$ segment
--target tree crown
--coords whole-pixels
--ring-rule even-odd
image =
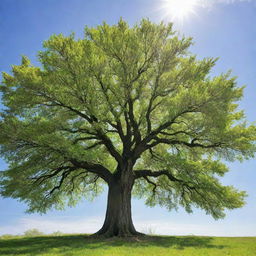
[[[161,204],[169,209],[176,208],[180,203],[189,213],[194,205],[201,208],[216,218],[224,217],[224,208],[232,209],[243,206],[245,193],[241,192],[230,186],[222,186],[216,176],[222,176],[229,170],[221,160],[241,160],[253,157],[255,150],[256,129],[254,125],[247,126],[243,111],[239,110],[237,102],[242,98],[243,87],[237,86],[236,80],[229,72],[215,77],[210,76],[211,69],[218,60],[213,58],[198,59],[187,51],[192,42],[191,38],[178,37],[172,28],[172,24],[154,24],[144,19],[137,25],[130,27],[121,19],[117,25],[110,26],[105,23],[95,28],[85,27],[85,38],[76,40],[74,36],[54,35],[44,42],[44,49],[38,55],[41,66],[37,67],[31,64],[28,58],[23,56],[21,65],[12,66],[12,74],[3,73],[3,81],[1,85],[2,99],[5,109],[1,111],[0,134],[1,153],[9,165],[9,169],[1,173],[1,195],[22,199],[29,204],[29,211],[43,212],[54,206],[61,209],[66,203],[72,205],[85,196],[91,198],[101,192],[103,182],[109,183],[124,172],[132,173],[135,181],[134,194],[146,197],[146,203],[150,205]]]

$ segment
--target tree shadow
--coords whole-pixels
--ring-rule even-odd
[[[187,247],[205,248],[209,248],[222,249],[227,246],[223,245],[217,245],[213,244],[213,238],[211,237],[188,236],[150,236],[145,238],[145,246],[154,246],[169,247],[173,247],[177,249],[183,249]],[[140,246],[142,245],[141,243]]]
[[[118,246],[129,245],[129,247],[148,247],[146,246],[162,247],[180,249],[185,249],[186,247],[207,248],[223,249],[224,248],[228,246],[224,245],[216,245],[212,243],[214,238],[210,237],[188,236],[144,236],[146,237],[129,238],[125,239],[121,238],[107,239],[104,241],[109,245],[114,246]],[[89,240],[90,238],[91,237],[86,238]]]
[[[56,237],[46,236],[26,238],[27,237],[8,239],[0,239],[0,255],[9,255],[13,254],[18,255],[24,254],[35,255],[39,255],[56,250],[60,253],[65,252],[65,253],[72,252],[77,249],[93,250],[96,249],[107,249],[111,247],[128,246],[126,247],[138,248],[151,246],[158,247],[173,248],[181,250],[190,247],[223,249],[226,245],[214,245],[211,237],[205,237],[189,236],[185,237],[167,236],[148,236],[137,238],[128,238],[126,239],[122,238],[100,239],[93,238],[87,235],[65,235]]]

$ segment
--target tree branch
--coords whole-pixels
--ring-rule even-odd
[[[40,177],[32,177],[31,179],[36,181],[34,182],[39,184],[37,185],[40,185],[46,180],[58,175],[61,171],[65,170],[70,172],[79,168],[72,166],[62,166],[56,169],[55,170],[55,171],[49,174],[38,176]]]
[[[153,193],[154,195],[156,191],[156,189],[158,185],[150,180],[147,176],[143,176],[144,179],[150,184],[154,186],[152,191]]]
[[[78,161],[74,159],[71,159],[72,164],[77,167],[81,169],[84,169],[88,171],[89,172],[96,174],[100,177],[106,182],[108,183],[112,180],[112,176],[113,176],[111,172],[105,167],[99,164],[91,163],[90,163],[86,161]]]
[[[147,169],[143,169],[141,170],[134,170],[135,178],[136,179],[143,178],[147,180],[149,176],[150,177],[156,177],[163,176],[163,175],[167,177],[170,181],[180,183],[182,187],[186,187],[189,189],[194,190],[197,188],[193,185],[189,184],[190,183],[183,180],[179,179],[174,176],[173,175],[169,170],[162,170],[154,171]],[[193,184],[192,181],[191,183]]]
[[[53,194],[54,191],[58,189],[58,191],[61,187],[65,179],[70,173],[70,171],[66,171],[62,173],[61,178],[61,179],[58,185],[52,188],[52,190],[50,190],[50,192],[45,196],[48,197]]]
[[[173,140],[165,138],[159,138],[157,137],[153,139],[156,141],[152,143],[147,146],[147,148],[151,148],[161,143],[171,145],[177,145],[177,144],[181,145],[185,145],[185,146],[193,148],[194,147],[198,147],[207,149],[208,148],[217,148],[222,146],[224,144],[220,142],[218,142],[206,145],[198,143],[196,143],[194,142],[198,139],[194,138],[189,144],[189,142],[177,140]]]
[[[176,115],[169,121],[164,123],[154,130],[149,133],[138,145],[137,144],[133,151],[133,155],[134,159],[138,159],[143,152],[147,150],[153,146],[157,145],[156,141],[153,145],[153,142],[151,147],[147,144],[152,140],[158,137],[156,136],[169,127],[174,123],[175,123],[176,119],[186,113],[192,113],[197,111],[195,109],[191,109],[189,110],[185,110],[181,112]]]
[[[58,100],[53,98],[45,93],[40,91],[37,96],[39,96],[43,97],[47,100],[51,102],[51,104],[47,103],[43,103],[43,105],[48,106],[59,106],[68,109],[73,112],[77,114],[79,116],[83,118],[89,122],[89,123],[93,123],[95,120],[97,123],[97,118],[94,116],[89,116],[76,109],[75,109],[71,106],[69,106]]]
[[[154,171],[146,169],[142,169],[144,170],[134,170],[135,178],[136,179],[144,177],[143,178],[150,176],[148,177],[158,177],[164,175],[168,177],[169,179],[170,180],[176,182],[183,182],[183,180],[178,179],[173,176],[168,170],[164,170]]]
[[[114,146],[112,142],[107,135],[106,135],[99,130],[97,130],[98,136],[102,141],[102,142],[106,147],[110,154],[115,158],[119,165],[120,163],[121,167],[123,165],[123,161],[121,156]]]
[[[26,145],[30,145],[33,147],[41,147],[46,148],[63,155],[64,156],[66,161],[72,163],[73,166],[62,166],[58,168],[57,168],[55,172],[51,174],[49,178],[55,176],[60,172],[65,169],[70,170],[80,169],[84,169],[88,171],[89,172],[94,173],[100,176],[104,181],[108,183],[112,178],[112,174],[107,168],[100,164],[91,163],[87,161],[80,161],[74,158],[67,156],[65,156],[65,152],[62,151],[58,149],[52,148],[51,146],[47,145],[40,145],[33,142],[28,142],[26,141],[24,142],[28,144]]]

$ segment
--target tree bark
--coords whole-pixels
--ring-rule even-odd
[[[108,191],[108,196],[107,207],[104,224],[100,230],[93,235],[98,236],[111,237],[116,236],[123,237],[143,235],[136,231],[132,221],[131,206],[131,196],[132,188],[134,183],[134,179],[128,175],[123,175],[126,173],[122,173],[121,178],[114,178],[108,185],[109,190]]]

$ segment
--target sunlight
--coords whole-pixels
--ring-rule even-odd
[[[187,17],[191,14],[195,14],[195,9],[199,4],[199,0],[163,0],[162,7],[165,13],[165,16],[168,16],[174,20],[182,20]]]

